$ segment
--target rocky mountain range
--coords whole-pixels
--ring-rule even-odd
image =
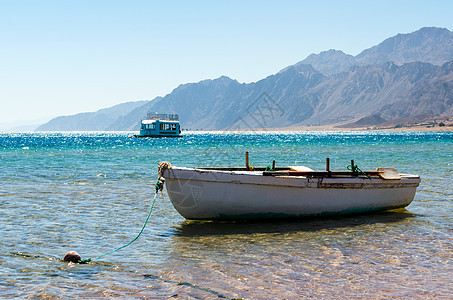
[[[447,62],[453,60],[453,32],[443,28],[430,27],[426,27],[412,33],[406,34],[399,34],[385,40],[379,44],[363,51],[355,57],[338,50],[331,50],[323,52],[319,54],[312,54],[297,64],[310,64],[317,70],[326,74],[334,74],[347,71],[353,66],[379,65],[391,61],[398,65],[417,61],[430,63],[436,65],[442,65]]]
[[[40,126],[35,130],[39,131],[102,131],[109,130],[108,126],[111,124],[118,124],[118,122],[124,115],[137,108],[147,104],[150,101],[138,101],[134,102],[128,102],[116,105],[112,107],[99,110],[95,112],[82,113],[74,115],[57,117]]]
[[[427,118],[453,116],[453,33],[446,29],[432,27],[423,29],[407,34],[399,34],[385,40],[378,45],[365,50],[356,56],[349,55],[337,50],[331,50],[317,54],[312,54],[305,59],[257,82],[247,84],[238,82],[225,76],[215,79],[181,85],[164,97],[158,97],[150,101],[126,103],[96,112],[56,118],[40,126],[37,130],[138,130],[140,121],[149,112],[178,113],[184,129],[272,128],[305,125],[333,125],[350,127],[383,124],[394,124]]]

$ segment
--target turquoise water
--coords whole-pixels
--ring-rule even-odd
[[[232,133],[196,132],[179,139],[130,139],[131,133],[0,133],[0,297],[99,298],[161,298],[176,297],[194,299],[238,298],[250,299],[333,298],[452,298],[453,252],[453,132],[357,132],[335,133],[267,132]],[[325,169],[325,158],[330,157],[332,170],[345,170],[352,158],[362,170],[372,170],[378,167],[396,167],[400,173],[418,174],[423,178],[413,203],[405,209],[383,213],[335,218],[242,222],[203,222],[187,221],[178,215],[164,194],[164,200],[159,196],[147,227],[141,237],[130,246],[89,264],[77,265],[64,263],[60,260],[68,250],[75,250],[85,258],[94,258],[129,242],[140,231],[151,204],[158,162],[166,160],[177,166],[244,166],[244,151],[249,151],[251,165],[264,167],[275,159],[277,166],[303,165],[320,170]]]

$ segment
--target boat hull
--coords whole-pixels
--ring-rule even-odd
[[[242,219],[296,217],[353,214],[387,210],[405,207],[411,203],[421,178],[413,175],[403,175],[400,180],[386,180],[379,178],[354,177],[338,178],[314,178],[299,176],[263,176],[262,172],[242,171],[221,171],[173,167],[165,172],[166,186],[169,197],[176,210],[184,217],[188,219]]]

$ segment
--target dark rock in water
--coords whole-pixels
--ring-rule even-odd
[[[81,258],[79,254],[77,252],[73,251],[70,251],[66,253],[63,259],[66,262],[80,263],[81,262]]]

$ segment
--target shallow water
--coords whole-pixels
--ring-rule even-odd
[[[129,139],[130,133],[34,133],[0,134],[0,267],[0,297],[93,298],[102,297],[163,298],[174,297],[200,299],[233,298],[255,299],[324,298],[452,298],[453,252],[453,133],[428,132],[391,132],[313,133],[284,132],[216,133],[189,133],[181,139]],[[332,170],[345,170],[352,158],[363,171],[386,166],[396,167],[401,173],[418,174],[423,178],[414,201],[407,209],[373,214],[335,218],[239,222],[185,221],[173,208],[164,192],[164,201],[159,195],[148,224],[141,237],[130,246],[88,264],[78,265],[64,263],[60,259],[68,250],[75,250],[85,258],[95,258],[129,242],[140,231],[151,204],[158,162],[166,160],[177,166],[243,166],[245,151],[249,151],[252,166],[267,166],[275,158],[277,166],[304,165],[321,170],[325,167],[325,158],[330,157]]]

